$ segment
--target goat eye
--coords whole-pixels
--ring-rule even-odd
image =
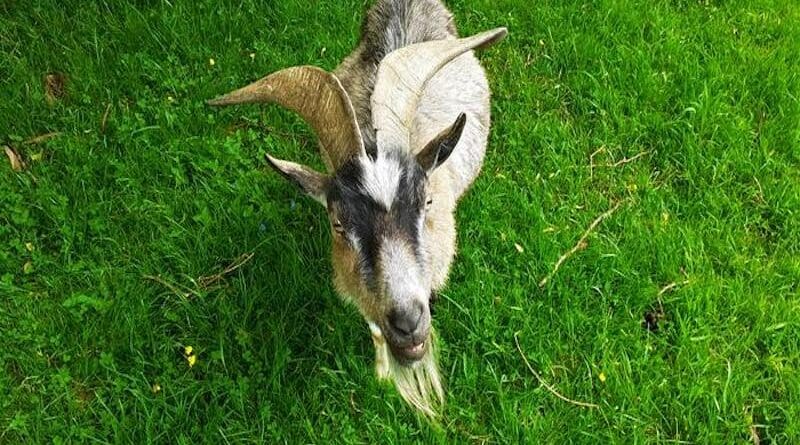
[[[432,198],[428,198],[428,200],[426,202],[426,207],[430,207],[432,204],[433,200]]]

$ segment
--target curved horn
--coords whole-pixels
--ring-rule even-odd
[[[388,54],[379,66],[372,101],[373,121],[379,146],[389,144],[410,147],[410,129],[420,96],[427,82],[431,78],[445,65],[458,56],[473,49],[487,47],[503,39],[507,34],[507,28],[497,28],[473,36],[459,39],[427,41],[400,48]]]
[[[269,75],[249,85],[215,99],[207,101],[208,105],[217,106],[251,103],[272,102],[297,112],[315,131],[321,145],[321,151],[327,168],[332,172],[350,157],[364,152],[364,146],[351,102],[346,92],[339,81],[333,74],[312,66],[299,66],[284,69]]]

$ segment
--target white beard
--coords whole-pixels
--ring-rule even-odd
[[[410,365],[405,365],[398,362],[391,353],[379,327],[373,323],[369,323],[376,352],[375,368],[379,379],[393,381],[402,398],[409,404],[417,410],[430,418],[435,418],[444,401],[444,395],[437,363],[436,348],[436,337],[433,329],[428,340],[429,344],[426,354],[419,360]]]

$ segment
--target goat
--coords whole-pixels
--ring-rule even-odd
[[[444,398],[437,362],[430,310],[431,300],[445,284],[455,252],[456,236],[454,213],[458,201],[479,173],[484,159],[490,124],[490,93],[486,75],[471,50],[491,45],[506,36],[505,27],[459,39],[451,14],[439,0],[379,0],[367,11],[358,47],[331,73],[310,65],[287,68],[207,103],[216,106],[248,103],[271,102],[296,111],[316,132],[327,173],[267,155],[267,161],[276,171],[326,207],[332,231],[332,258],[335,288],[346,301],[353,302],[368,323],[376,351],[375,362],[377,377],[393,380],[401,396],[421,413],[434,418]]]

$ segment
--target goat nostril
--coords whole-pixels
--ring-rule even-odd
[[[397,333],[405,336],[413,334],[422,319],[422,307],[414,304],[413,307],[401,309],[392,309],[388,317],[389,324]]]
[[[406,335],[410,334],[413,329],[412,324],[407,316],[407,314],[402,311],[392,310],[389,315],[388,320],[391,327],[400,334]]]

